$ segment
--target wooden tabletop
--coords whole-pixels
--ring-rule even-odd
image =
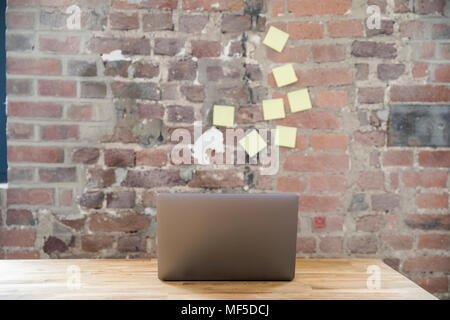
[[[93,260],[82,259],[78,260],[0,260],[0,300],[7,299],[436,299],[436,298],[402,275],[378,260],[372,259],[297,259],[295,280],[288,282],[234,282],[230,281],[200,282],[162,282],[157,277],[157,259],[139,260]],[[380,288],[376,288],[378,270]],[[366,282],[371,275],[368,287]]]

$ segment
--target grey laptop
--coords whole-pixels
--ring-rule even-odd
[[[176,193],[174,194],[160,194],[157,198],[158,250],[158,277],[163,280],[292,280],[295,274],[298,198],[297,194],[204,194]]]

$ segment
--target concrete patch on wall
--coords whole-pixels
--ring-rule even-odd
[[[417,146],[446,147],[450,147],[450,106],[446,105],[393,105],[390,112],[388,134],[388,144],[391,146],[409,146],[413,147]]]

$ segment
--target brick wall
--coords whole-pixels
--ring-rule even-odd
[[[439,297],[449,298],[450,253],[449,171],[450,163],[449,113],[450,89],[450,4],[443,0],[134,0],[8,0],[7,25],[7,64],[9,189],[0,193],[0,258],[110,257],[151,257],[156,255],[155,194],[160,191],[203,192],[299,192],[298,257],[378,257]],[[174,145],[169,136],[177,128],[192,129],[194,121],[202,120],[205,126],[211,123],[211,108],[214,103],[230,104],[238,107],[236,122],[240,128],[273,128],[277,123],[299,127],[296,149],[280,149],[280,169],[277,175],[261,176],[257,165],[235,165],[219,171],[210,166],[171,164],[169,154]],[[283,96],[294,87],[309,87],[313,110],[291,114],[281,121],[262,122],[261,101],[266,98]],[[268,24],[289,31],[291,38],[281,55],[261,45]],[[287,88],[277,89],[270,73],[272,68],[286,62],[293,62],[300,82]],[[377,5],[382,13],[381,29],[372,30],[366,26],[367,5]],[[81,30],[68,29],[66,9],[75,3],[81,10]],[[114,60],[109,54],[119,49],[123,58]]]

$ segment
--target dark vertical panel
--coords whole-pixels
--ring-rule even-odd
[[[6,27],[5,23],[6,17],[5,15],[6,11],[6,1],[0,1],[0,183],[7,182],[7,158],[6,135],[6,107],[5,103],[6,99],[6,63],[5,40],[5,33]]]

